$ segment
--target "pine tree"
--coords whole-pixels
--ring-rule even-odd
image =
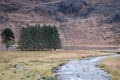
[[[6,28],[6,30],[5,28],[1,34],[2,42],[3,43],[4,43],[6,47],[6,50],[9,50],[7,49],[15,43],[15,41],[14,34],[10,28]]]
[[[61,40],[60,40],[57,28],[54,26],[52,28],[53,33],[52,31],[53,35],[52,33],[52,47],[54,50],[62,48],[61,47]]]
[[[25,27],[21,28],[20,38],[18,44],[19,44],[19,48],[22,50],[27,50],[27,49],[29,46],[29,40],[27,28],[23,28]]]

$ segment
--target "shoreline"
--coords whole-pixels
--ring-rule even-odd
[[[70,61],[68,61],[65,65],[62,66],[58,69],[57,74],[58,75],[58,78],[61,78],[61,80],[82,80],[83,79],[83,80],[87,80],[87,79],[83,79],[83,78],[81,78],[80,76],[78,77],[77,75],[80,75],[81,73],[84,74],[84,72],[78,73],[78,74],[76,74],[76,72],[80,72],[79,69],[77,67],[75,68],[75,66],[73,66],[75,70],[77,68],[78,70],[76,71],[73,70],[73,68],[69,68],[69,66],[72,66],[72,65],[69,65],[70,63],[77,66],[80,66],[73,63],[71,63],[72,61],[74,62],[75,61],[77,62],[77,61],[79,62],[83,60],[83,63],[85,61],[88,60],[88,61],[95,58],[96,59],[96,62],[94,63],[94,68],[97,68],[99,71],[97,73],[101,74],[101,75],[103,75],[100,73],[102,71],[102,73],[106,76],[108,76],[108,79],[102,79],[102,80],[110,80],[110,77],[108,73],[95,66],[100,62],[100,60],[108,57],[111,57],[111,55],[108,56],[87,57],[87,58],[84,58],[79,60],[70,60]],[[114,55],[112,55],[112,57],[114,57],[114,55],[117,55],[120,56],[119,54],[114,54]],[[84,70],[86,66],[83,67],[83,69],[80,69],[80,70]],[[92,78],[90,80],[92,80],[94,78],[93,75]],[[93,74],[97,76],[100,76],[96,74]],[[103,77],[104,78],[104,76],[101,76],[99,77],[98,80],[100,77]],[[68,70],[68,72],[63,72],[63,71],[67,71]],[[97,58],[102,58],[97,60]],[[71,72],[70,70],[73,70],[73,72]],[[65,69],[66,66],[67,64],[67,68]],[[81,67],[82,65],[80,65]],[[65,76],[66,74],[67,76]],[[75,77],[75,75],[77,76]],[[89,72],[89,69],[88,69]],[[88,75],[85,75],[88,76]],[[72,73],[70,74],[70,73]],[[71,75],[69,76],[69,75]],[[73,77],[72,76],[73,75]],[[83,75],[83,76],[85,76]],[[69,77],[67,78],[67,77]],[[94,60],[93,60],[94,61]],[[89,63],[88,63],[89,64]],[[69,65],[69,66],[68,66]],[[68,69],[67,69],[68,68]],[[90,78],[90,77],[89,77]]]

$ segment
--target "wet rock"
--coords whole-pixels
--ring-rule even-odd
[[[77,74],[77,77],[80,77],[80,74]]]
[[[56,68],[56,67],[52,69],[52,72],[56,73],[57,70],[58,72],[59,67]]]
[[[51,77],[49,77],[48,80],[55,80]]]

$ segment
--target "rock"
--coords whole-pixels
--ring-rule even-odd
[[[13,67],[16,68],[17,64],[13,64]]]
[[[45,80],[45,77],[40,75],[37,80]]]
[[[51,77],[49,77],[48,80],[55,80]]]
[[[13,68],[20,70],[25,70],[25,67],[17,64],[13,64]]]
[[[80,74],[77,74],[77,77],[80,77]]]

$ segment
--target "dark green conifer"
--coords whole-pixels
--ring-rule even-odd
[[[3,45],[4,43],[6,47],[6,50],[9,50],[7,49],[15,43],[15,39],[14,34],[10,28],[6,28],[2,31],[1,36]]]

